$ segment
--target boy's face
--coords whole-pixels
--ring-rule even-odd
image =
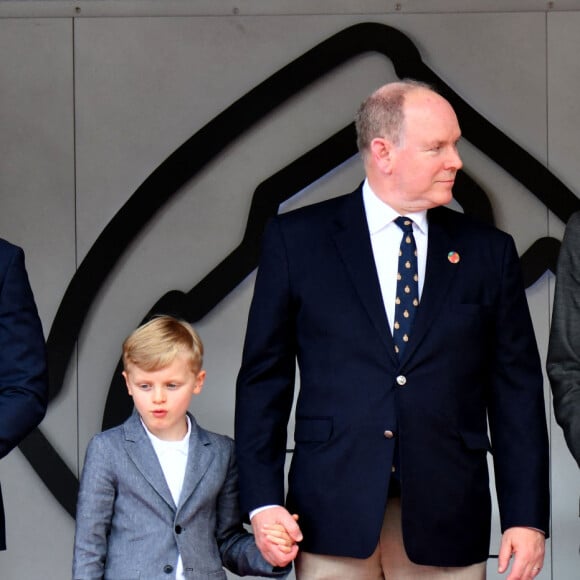
[[[205,371],[201,370],[197,373],[192,370],[190,359],[183,354],[179,354],[170,365],[155,371],[145,371],[134,365],[129,364],[123,373],[129,394],[133,399],[135,406],[143,421],[151,433],[163,440],[180,440],[187,434],[187,424],[185,418],[192,396],[201,393],[205,376]]]

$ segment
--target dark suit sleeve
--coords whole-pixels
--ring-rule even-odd
[[[568,222],[560,251],[559,257],[547,362],[547,370],[553,394],[553,401],[556,420],[563,430],[569,448],[580,467],[580,212],[573,215]]]
[[[490,362],[492,370],[489,409],[489,422],[492,441],[496,486],[502,530],[516,526],[526,526],[540,529],[548,535],[549,527],[549,453],[541,365],[521,274],[519,259],[512,239],[508,238],[503,248],[501,288],[498,298],[494,328],[495,336],[495,350]]]
[[[296,363],[295,328],[286,250],[278,220],[273,220],[264,237],[262,257],[258,271],[248,323],[241,370],[238,377],[236,399],[236,450],[240,476],[241,507],[245,513],[258,507],[273,504],[284,505],[284,468],[287,439],[287,425],[292,406]]]
[[[286,577],[291,570],[291,565],[284,568],[277,568],[268,563],[262,556],[255,542],[253,535],[246,531],[243,526],[239,503],[238,476],[233,447],[233,441],[228,440],[231,444],[228,471],[217,501],[216,536],[223,564],[229,570],[240,576],[253,575],[268,577]]]
[[[45,345],[43,333],[25,267],[23,250],[4,241],[0,241],[0,457],[5,456],[34,428],[40,423],[46,411],[48,396]]]

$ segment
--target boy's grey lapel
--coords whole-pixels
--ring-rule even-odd
[[[131,416],[124,424],[125,442],[124,442],[127,454],[145,479],[166,503],[175,511],[176,507],[164,475],[153,446],[146,433],[138,413],[134,412]]]
[[[208,438],[204,430],[199,427],[192,415],[188,413],[191,423],[191,430],[187,463],[182,489],[179,500],[179,506],[182,507],[192,494],[197,486],[208,470],[214,458],[214,451]]]

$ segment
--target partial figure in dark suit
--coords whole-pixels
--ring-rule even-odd
[[[547,363],[547,370],[553,394],[553,401],[556,420],[563,430],[568,447],[580,468],[580,211],[571,216],[567,224],[559,255]]]
[[[227,579],[223,566],[242,576],[250,574],[272,577],[285,577],[290,569],[277,569],[263,559],[251,534],[244,529],[240,511],[233,441],[226,436],[209,432],[199,426],[187,409],[193,396],[201,392],[205,378],[202,368],[203,345],[190,324],[162,315],[141,326],[125,342],[123,348],[124,375],[128,391],[134,402],[136,411],[121,425],[96,435],[89,444],[82,473],[78,500],[73,563],[73,579],[78,580],[146,580]],[[271,538],[276,548],[291,552],[288,535],[280,534]]]
[[[260,550],[273,563],[284,564],[262,539],[263,524],[281,522],[296,541],[303,538],[295,565],[298,579],[378,578],[484,579],[490,541],[491,509],[487,455],[492,452],[502,532],[498,571],[506,571],[513,556],[509,580],[534,578],[542,568],[549,520],[548,444],[541,366],[514,241],[505,233],[443,206],[451,201],[455,176],[462,164],[457,148],[461,129],[450,103],[424,84],[408,81],[384,85],[364,101],[356,117],[358,143],[367,176],[363,184],[353,193],[276,217],[267,228],[252,302],[237,389],[236,434],[242,509],[250,515]],[[296,360],[300,371],[293,453],[285,502],[284,470],[288,422],[293,404]],[[299,528],[284,507],[300,516]]]
[[[46,356],[44,336],[25,266],[24,253],[22,249],[0,238],[0,458],[4,457],[26,437],[42,420],[46,411],[48,399],[48,386],[46,368]],[[0,550],[6,550],[6,541],[4,511],[0,493]]]

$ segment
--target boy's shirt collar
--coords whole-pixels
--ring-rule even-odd
[[[140,418],[141,423],[147,435],[154,447],[160,449],[165,448],[169,448],[187,455],[189,448],[189,442],[192,428],[191,427],[191,422],[190,417],[186,414],[187,432],[183,439],[176,441],[172,441],[162,440],[149,431],[141,417]]]

